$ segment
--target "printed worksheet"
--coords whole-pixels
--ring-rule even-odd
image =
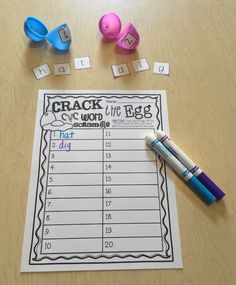
[[[182,268],[182,263],[174,188],[164,161],[146,145],[145,136],[157,128],[169,133],[166,95],[164,91],[83,91],[39,90],[31,172],[21,268],[21,272],[34,271],[107,270],[122,269],[175,268]]]

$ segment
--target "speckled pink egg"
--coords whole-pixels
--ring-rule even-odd
[[[110,12],[102,16],[99,21],[99,28],[104,37],[108,39],[114,39],[119,35],[121,28],[121,22],[119,16],[114,13]]]

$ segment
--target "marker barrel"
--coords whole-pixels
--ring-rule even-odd
[[[192,189],[208,204],[210,204],[216,200],[216,198],[209,190],[194,176],[187,181],[187,183],[191,189]]]
[[[218,200],[222,199],[225,195],[225,193],[207,176],[183,151],[166,135],[163,131],[157,130],[155,133],[156,136],[160,141],[177,159],[182,162],[184,166],[188,168],[199,181],[216,197],[217,201]]]
[[[196,193],[208,204],[210,204],[216,200],[216,197],[196,178],[193,175],[172,153],[155,137],[156,136],[151,134],[147,136],[147,141],[148,145],[160,155],[172,168],[178,175],[182,177],[191,189]]]
[[[200,172],[202,173],[198,175],[197,178],[210,192],[211,190],[211,192],[216,198],[218,200],[222,199],[225,195],[225,193],[210,179],[204,172]]]

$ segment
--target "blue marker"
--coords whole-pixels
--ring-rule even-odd
[[[223,198],[225,194],[201,169],[196,165],[196,163],[191,160],[174,142],[162,131],[158,129],[155,133],[155,134],[157,138],[167,149],[171,151],[178,160],[191,171],[194,176],[215,196],[217,200],[219,200]]]
[[[171,167],[189,186],[192,190],[198,194],[207,204],[210,204],[216,200],[216,197],[193,175],[175,156],[166,148],[164,146],[156,137],[155,134],[149,134],[146,138],[147,144],[161,156]]]

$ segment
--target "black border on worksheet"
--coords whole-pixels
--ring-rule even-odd
[[[38,193],[40,179],[39,174],[40,176],[41,155],[43,138],[43,131],[42,129],[39,151],[39,159],[37,185],[34,210],[33,221],[30,250],[29,255],[29,265],[59,265],[82,264],[105,264],[140,263],[149,263],[172,262],[174,261],[172,233],[170,225],[170,219],[168,219],[169,223],[170,237],[171,246],[170,247],[171,251],[171,255],[163,257],[163,260],[156,261],[152,259],[157,256],[161,256],[160,254],[156,254],[152,257],[147,256],[143,254],[137,257],[128,254],[124,257],[117,256],[117,255],[109,257],[103,256],[95,257],[87,256],[80,258],[77,256],[73,256],[69,258],[64,257],[60,256],[54,259],[44,257],[40,260],[32,258],[33,248],[33,244],[35,229],[36,210]],[[157,115],[156,115],[158,122],[157,128],[163,129],[162,111],[162,107],[161,94],[157,93],[147,94],[137,94],[111,93],[94,93],[95,92],[87,93],[69,93],[70,91],[67,93],[44,93],[43,111],[46,111],[45,105],[46,98],[49,99],[46,95],[58,97],[62,96],[64,98],[72,96],[76,96],[80,97],[83,96],[87,98],[94,97],[99,98],[103,97],[108,98],[140,98],[141,95],[143,99],[144,98],[150,98],[155,99],[158,97],[160,101],[160,115],[158,111]],[[98,262],[65,262],[45,263],[39,262],[43,259],[48,259],[52,260],[65,259],[67,260],[76,258],[81,259],[91,258],[95,259],[104,258],[110,259],[114,257],[122,258],[123,259],[128,257],[137,258],[143,256],[151,259],[151,260],[139,261],[134,260],[132,261],[126,261],[124,260],[120,261]],[[160,170],[160,174],[163,179],[160,189],[164,184],[167,187],[166,169],[164,161],[157,156],[161,165]],[[166,196],[168,215],[170,218],[170,213],[168,193],[168,189],[166,190]],[[164,176],[161,172],[162,168],[164,172]],[[159,114],[161,120],[158,119]],[[164,258],[169,258],[166,261]]]

